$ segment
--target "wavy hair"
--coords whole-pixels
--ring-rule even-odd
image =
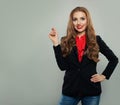
[[[96,40],[95,30],[94,29],[91,18],[89,11],[84,7],[77,7],[73,9],[70,14],[68,23],[67,27],[67,31],[66,36],[62,37],[61,40],[61,46],[63,57],[65,57],[69,54],[70,54],[71,51],[74,46],[76,46],[75,38],[77,34],[76,30],[74,29],[73,22],[73,15],[75,12],[79,12],[80,11],[85,13],[86,14],[87,22],[87,26],[85,32],[86,30],[86,40],[87,50],[84,52],[87,54],[88,58],[96,62],[98,62],[99,61],[98,56],[99,51],[99,47]]]

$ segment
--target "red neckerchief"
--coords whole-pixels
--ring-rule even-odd
[[[81,63],[84,52],[86,43],[86,35],[81,36],[80,39],[77,35],[76,38],[76,45],[78,53],[78,59]]]

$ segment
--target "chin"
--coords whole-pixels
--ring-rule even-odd
[[[85,31],[86,30],[77,30],[78,33],[81,33]]]
[[[77,31],[78,34],[85,34],[85,30],[81,31]]]

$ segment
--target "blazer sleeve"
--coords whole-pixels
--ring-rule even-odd
[[[53,46],[55,56],[57,64],[60,69],[61,71],[62,69],[62,71],[67,69],[68,67],[68,66],[66,62],[65,57],[62,56],[61,46],[59,45],[57,46]]]
[[[102,39],[100,36],[97,36],[97,40],[99,47],[101,53],[108,59],[108,63],[105,69],[102,73],[102,74],[106,76],[106,79],[109,79],[114,70],[118,63],[118,59],[114,53],[113,52]]]

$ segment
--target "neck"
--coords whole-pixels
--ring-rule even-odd
[[[78,33],[77,35],[79,38],[85,35],[87,33],[83,32],[85,33]]]

